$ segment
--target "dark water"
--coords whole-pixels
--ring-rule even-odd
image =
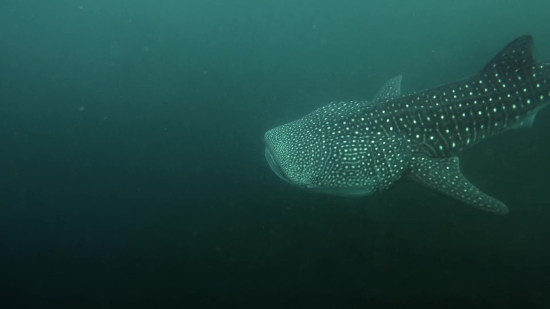
[[[0,308],[489,308],[550,308],[550,196],[550,111],[540,112],[533,129],[510,131],[461,154],[464,173],[483,190],[508,204],[511,214],[499,217],[462,206],[414,184],[405,184],[378,196],[355,199],[332,197],[303,192],[284,184],[270,170],[263,157],[263,132],[295,118],[333,100],[370,99],[388,78],[402,73],[404,93],[438,85],[473,74],[510,40],[527,32],[535,37],[537,58],[550,58],[548,1],[410,1],[306,0],[278,1],[212,0],[28,1],[2,0],[0,6]]]

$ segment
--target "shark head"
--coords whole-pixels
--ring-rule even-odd
[[[296,123],[291,123],[270,130],[265,135],[265,157],[273,172],[282,179],[291,184],[306,190],[335,195],[346,196],[359,196],[370,195],[388,188],[401,177],[405,166],[409,159],[410,154],[406,140],[395,138],[385,138],[342,136],[338,138],[325,140],[320,137],[324,134],[306,131],[294,132]]]
[[[315,135],[305,130],[298,130],[299,125],[296,120],[295,122],[283,125],[268,131],[264,136],[265,144],[265,156],[268,163],[274,173],[282,179],[293,185],[307,189],[317,187],[318,174],[314,166],[315,162],[314,157],[318,156],[318,149],[315,145],[318,141],[315,140]]]
[[[371,102],[341,102],[330,104],[318,109],[302,118],[270,130],[264,135],[266,160],[275,174],[292,185],[311,191],[343,196],[360,196],[369,195],[388,188],[401,177],[410,156],[409,144],[405,137],[385,134],[381,131],[365,129],[360,123],[353,120],[348,123],[341,120],[359,110],[367,109],[375,104]],[[398,93],[401,75],[387,82],[378,98],[382,97],[390,91],[394,94]]]

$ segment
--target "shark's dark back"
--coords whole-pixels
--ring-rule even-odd
[[[380,121],[386,131],[390,128],[406,135],[416,145],[417,151],[433,157],[448,157],[483,139],[509,129],[531,125],[538,110],[550,100],[550,63],[537,63],[532,57],[533,40],[531,36],[522,36],[509,44],[489,62],[481,71],[470,78],[413,94],[378,105],[376,110],[364,111],[370,115],[384,115]]]

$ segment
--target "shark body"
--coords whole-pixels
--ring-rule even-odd
[[[279,177],[296,186],[312,191],[345,196],[362,196],[374,194],[388,189],[402,180],[414,181],[463,203],[492,213],[505,214],[509,212],[504,203],[483,193],[466,179],[460,171],[457,154],[462,150],[475,144],[482,140],[508,130],[523,127],[531,127],[538,111],[550,102],[550,62],[536,62],[532,57],[533,39],[528,35],[515,39],[503,49],[479,72],[469,78],[407,95],[400,94],[401,75],[386,83],[372,101],[344,102],[331,103],[314,111],[302,118],[270,130],[265,135],[265,156],[271,168]]]

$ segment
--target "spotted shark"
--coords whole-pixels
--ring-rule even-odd
[[[529,34],[514,40],[506,46],[476,74],[468,78],[433,88],[405,95],[401,94],[401,75],[387,82],[371,101],[333,102],[314,111],[302,118],[267,131],[264,135],[266,160],[276,175],[293,185],[311,191],[344,196],[366,196],[384,191],[403,181],[416,182],[467,205],[496,214],[506,214],[510,211],[504,203],[482,192],[461,173],[457,156],[462,150],[507,130],[531,127],[538,112],[550,102],[550,63],[533,60],[533,39]]]

